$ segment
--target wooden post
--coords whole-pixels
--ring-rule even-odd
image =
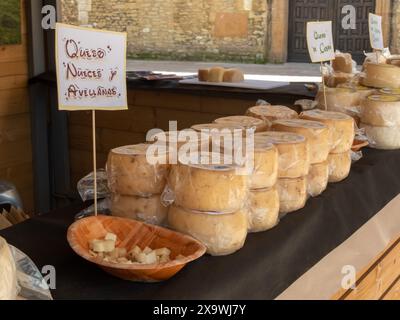
[[[97,196],[97,169],[96,140],[96,125],[95,110],[92,110],[92,126],[93,146],[93,170],[94,190],[94,211],[96,217],[98,215]]]
[[[324,102],[325,106],[325,110],[326,112],[328,108],[327,104],[326,89],[324,76],[323,69],[323,63],[321,60],[320,64],[321,62],[321,70],[322,80],[323,88]]]

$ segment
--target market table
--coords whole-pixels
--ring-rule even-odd
[[[244,248],[235,254],[224,257],[214,257],[206,256],[190,264],[173,278],[163,283],[149,284],[128,282],[110,276],[94,265],[77,256],[69,246],[66,240],[67,227],[73,222],[73,217],[83,206],[79,205],[38,217],[9,229],[0,232],[10,243],[28,254],[40,268],[45,265],[54,265],[57,273],[57,289],[52,291],[54,299],[273,299],[331,251],[342,243],[396,196],[400,193],[400,151],[382,151],[365,149],[363,158],[353,166],[352,171],[348,179],[340,183],[330,185],[325,193],[318,197],[309,200],[305,208],[284,218],[278,226],[269,232],[249,235]]]

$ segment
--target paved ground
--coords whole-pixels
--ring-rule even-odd
[[[248,64],[226,63],[198,62],[176,61],[160,61],[138,60],[128,60],[127,65],[127,70],[134,70],[168,72],[178,73],[183,75],[197,73],[198,68],[204,68],[214,66],[234,67],[243,70],[247,77],[257,79],[283,81],[294,81],[317,82],[321,80],[320,73],[320,68],[319,64],[296,63],[274,64],[267,64],[263,65],[259,64]]]

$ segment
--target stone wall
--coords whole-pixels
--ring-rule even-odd
[[[154,58],[200,60],[227,60],[253,62],[265,62],[267,55],[266,48],[267,10],[267,1],[262,0],[121,0],[62,0],[62,14],[64,22],[84,25],[88,24],[117,31],[126,31],[128,35],[128,56],[138,58]]]

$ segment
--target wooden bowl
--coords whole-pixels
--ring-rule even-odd
[[[359,151],[363,148],[368,146],[369,144],[369,142],[367,141],[358,140],[354,140],[352,147],[352,151],[354,152],[358,152]]]
[[[72,249],[79,255],[85,259],[98,265],[107,272],[115,276],[129,281],[150,282],[157,282],[169,279],[182,269],[186,264],[197,259],[206,253],[206,248],[202,243],[188,236],[163,228],[146,224],[136,221],[115,217],[98,215],[86,218],[77,221],[69,227],[67,237],[69,243]],[[103,239],[108,232],[116,234],[119,240],[115,247],[124,247],[128,250],[137,245],[143,250],[147,246],[153,249],[163,248],[165,247],[171,250],[171,261],[167,263],[147,265],[139,264],[126,264],[106,262],[98,257],[93,257],[89,252],[89,241],[95,239]],[[183,255],[185,258],[174,260],[177,255]]]

